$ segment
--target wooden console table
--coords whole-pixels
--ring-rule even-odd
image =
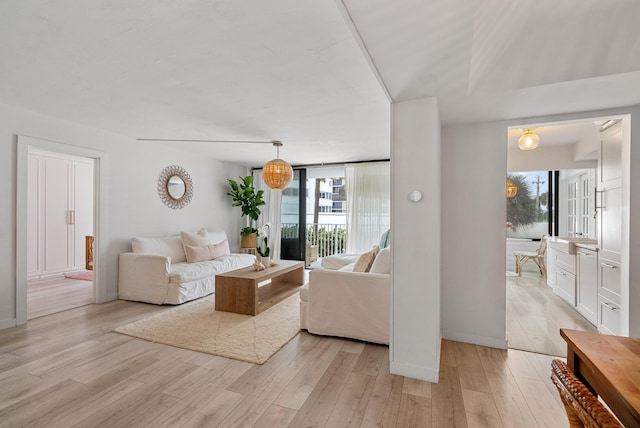
[[[602,398],[620,421],[626,426],[631,427],[640,426],[640,339],[563,329],[560,329],[560,334],[567,343],[567,365],[585,385]]]
[[[256,315],[295,293],[304,282],[304,262],[281,260],[278,266],[273,266],[261,271],[256,271],[251,267],[244,268],[217,275],[215,279],[215,310],[250,315]],[[271,279],[269,284],[264,283]]]

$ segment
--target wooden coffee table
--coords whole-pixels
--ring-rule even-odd
[[[304,262],[281,260],[278,266],[270,267],[258,272],[252,266],[216,275],[215,280],[215,310],[250,315],[256,315],[295,293],[304,283]]]

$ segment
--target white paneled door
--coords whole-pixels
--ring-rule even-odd
[[[39,278],[85,268],[85,235],[93,235],[93,160],[89,159],[34,150],[29,153],[28,240],[28,278]]]

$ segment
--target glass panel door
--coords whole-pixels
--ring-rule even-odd
[[[281,231],[281,259],[288,260],[305,260],[306,203],[306,169],[294,169],[294,173],[292,181],[288,187],[282,190],[281,221],[282,226]]]

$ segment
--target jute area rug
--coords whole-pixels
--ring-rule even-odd
[[[294,337],[300,330],[299,295],[298,292],[256,316],[250,316],[214,310],[214,295],[183,304],[163,312],[115,329],[116,332],[154,342],[235,359],[257,364],[263,364],[277,351]]]

